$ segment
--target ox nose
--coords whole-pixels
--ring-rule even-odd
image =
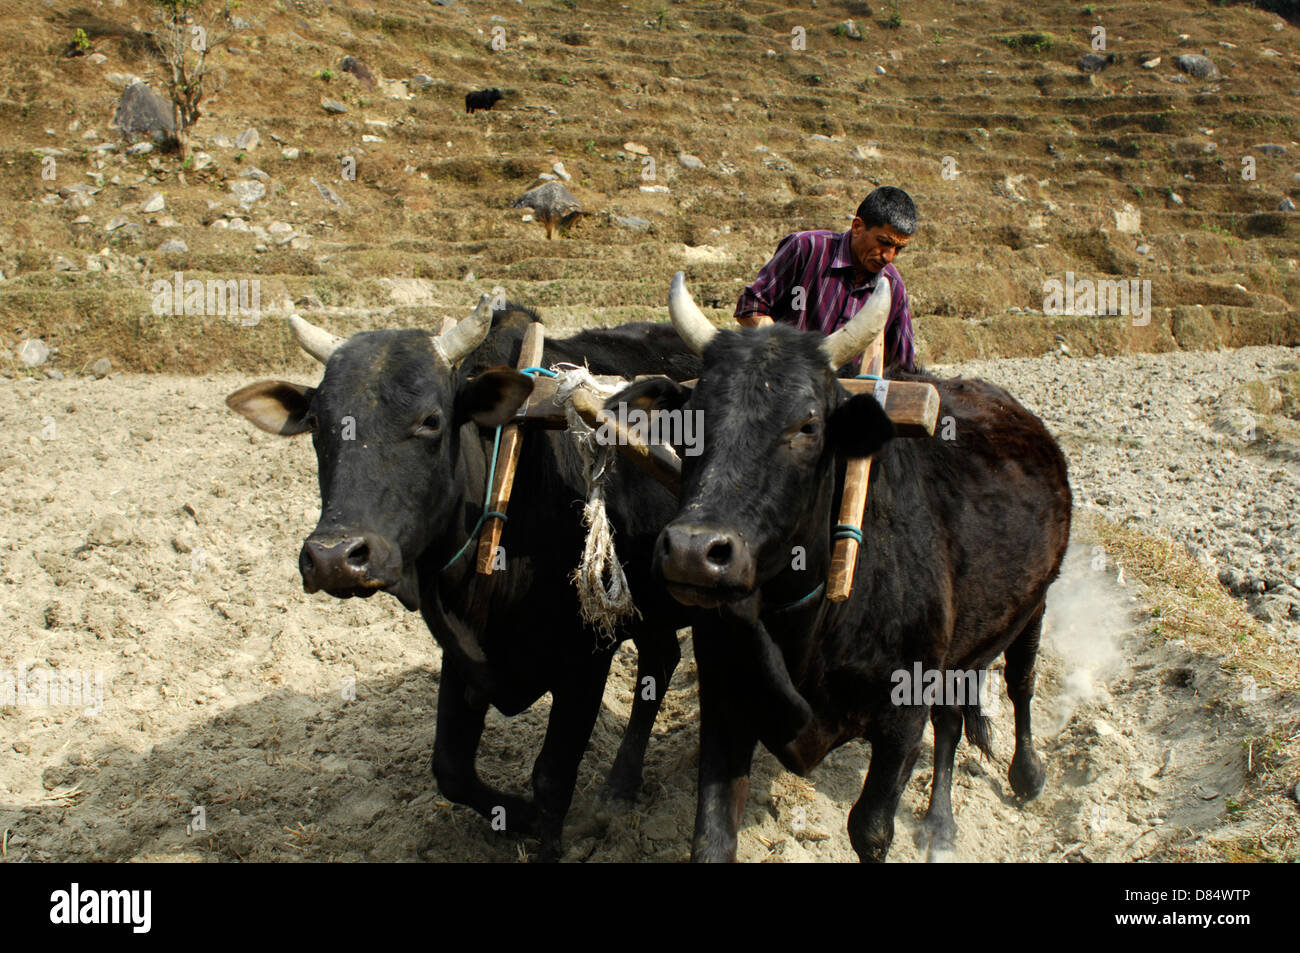
[[[658,545],[657,560],[660,574],[666,583],[746,593],[754,588],[756,569],[755,561],[744,538],[734,533],[709,526],[671,523],[661,534]]]
[[[314,535],[306,540],[300,554],[300,570],[305,591],[309,593],[324,590],[335,595],[366,595],[395,584],[400,577],[401,563],[396,548],[377,534],[366,532]]]

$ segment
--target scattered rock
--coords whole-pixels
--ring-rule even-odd
[[[45,373],[47,378],[53,380],[63,380],[65,376],[62,371],[55,369],[48,369]]]
[[[49,357],[50,349],[44,342],[38,339],[24,339],[18,346],[16,350],[16,356],[23,363],[29,367],[37,367],[44,363]]]
[[[320,102],[325,111],[334,114],[342,114],[348,111],[347,107],[343,104],[333,99],[323,97]]]
[[[260,136],[258,132],[255,128],[250,127],[242,132],[235,140],[235,147],[241,150],[249,150],[256,149],[260,142]]]
[[[571,181],[571,176],[566,170],[563,162],[556,161],[552,166],[552,170],[562,181]]]
[[[161,192],[154,192],[141,206],[141,211],[147,213],[154,213],[162,211],[165,207],[165,198]]]
[[[75,264],[65,257],[60,255],[55,257],[53,264],[54,269],[58,271],[71,271],[76,270]]]
[[[434,84],[433,78],[423,73],[418,73],[413,75],[410,81],[410,88],[418,91],[428,88]]]
[[[188,253],[188,248],[186,244],[183,240],[175,239],[169,239],[158,246],[157,252],[161,254],[184,253]]]
[[[336,206],[342,206],[346,203],[327,185],[323,184],[313,178],[310,180],[317,189],[320,195],[327,201]]]
[[[1167,195],[1168,203],[1171,205],[1180,207],[1184,205],[1184,199],[1177,193],[1172,191]]]
[[[886,75],[886,69],[881,65],[875,65],[875,71],[877,75]]]
[[[112,363],[108,357],[100,357],[91,367],[91,374],[97,379],[101,379],[109,375],[112,369]]]
[[[1150,70],[1157,68],[1162,63],[1162,58],[1158,56],[1146,61],[1141,64],[1143,68]]]
[[[174,144],[176,131],[172,104],[144,83],[136,82],[127,87],[116,108],[112,123],[128,140],[143,136],[160,146]]]
[[[124,217],[120,216],[114,216],[105,226],[105,231],[114,231],[128,224],[128,220]]]
[[[152,152],[154,148],[153,142],[147,141],[142,141],[131,146],[125,150],[126,154],[134,156],[148,154]]]
[[[1215,80],[1223,77],[1214,62],[1207,57],[1199,54],[1182,54],[1175,58],[1174,63],[1179,70],[1195,78],[1205,80]]]
[[[288,161],[293,161],[298,159],[300,155],[300,149],[293,147],[287,147],[281,150],[281,158]]]
[[[1278,211],[1287,212],[1294,211],[1296,207],[1293,201],[1288,197],[1284,197],[1278,206]]]
[[[640,186],[640,191],[644,193],[655,194],[666,194],[670,193],[670,187],[663,185],[654,185],[652,186]]]
[[[245,179],[240,179],[230,182],[230,191],[241,206],[247,207],[264,197],[266,192],[266,186],[260,181]]]
[[[240,178],[251,178],[259,181],[265,183],[270,181],[270,176],[258,167],[254,166],[250,166],[240,173]]]
[[[862,34],[860,29],[852,18],[839,23],[836,29],[839,34],[855,40],[862,40]]]
[[[1250,151],[1270,155],[1278,156],[1285,155],[1287,151],[1286,147],[1280,144],[1270,143],[1261,143],[1250,146]]]
[[[372,72],[365,63],[353,56],[347,56],[341,62],[340,69],[355,76],[370,89],[375,87],[375,79]]]
[[[1135,250],[1137,254],[1142,255],[1147,255],[1150,251],[1149,245],[1143,244],[1138,246]]]
[[[631,153],[635,155],[645,156],[649,155],[649,151],[646,146],[636,142],[629,141],[624,143],[623,147],[624,151]]]
[[[621,227],[633,230],[645,231],[650,229],[652,225],[650,221],[639,217],[618,215],[611,215],[611,221],[615,224]]]
[[[678,157],[678,162],[684,168],[694,170],[704,169],[704,162],[694,155],[682,153]]]
[[[225,148],[233,148],[233,142],[226,133],[217,133],[212,140],[212,144],[214,147]]]

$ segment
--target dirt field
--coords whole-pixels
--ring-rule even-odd
[[[6,860],[516,860],[537,845],[491,831],[486,821],[440,797],[429,773],[440,656],[421,620],[386,597],[345,602],[301,592],[295,554],[319,515],[311,444],[258,434],[223,407],[223,398],[247,377],[130,377],[6,382],[0,390],[0,467],[6,489],[0,526],[0,672],[103,673],[102,712],[95,703],[0,706],[0,827]],[[1242,706],[1239,683],[1173,635],[1152,638],[1141,586],[1092,568],[1091,539],[1080,537],[1052,594],[1034,718],[1049,777],[1043,796],[1021,808],[1005,780],[1012,738],[1010,705],[1003,699],[996,720],[993,762],[959,747],[955,797],[959,859],[988,861],[1111,860],[1200,856],[1218,843],[1269,839],[1271,856],[1295,855],[1296,812],[1281,797],[1251,798],[1248,788],[1265,752],[1241,743],[1297,719],[1295,695],[1268,695],[1269,706]],[[616,661],[570,815],[567,860],[682,860],[688,856],[694,809],[696,679],[688,637],[648,755],[645,791],[635,810],[611,817],[598,806],[596,792],[612,760],[630,704],[635,660],[629,647]],[[844,822],[862,783],[869,747],[853,743],[833,753],[808,781],[784,773],[766,752],[758,758],[739,850],[744,861],[852,860]],[[548,712],[545,700],[517,719],[490,714],[479,769],[505,788],[524,790]],[[924,859],[913,838],[926,804],[930,771],[928,742],[899,811],[892,862]],[[355,679],[355,701],[344,701],[347,679]]]

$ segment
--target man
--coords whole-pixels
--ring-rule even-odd
[[[771,260],[761,269],[754,282],[741,293],[734,316],[741,325],[755,327],[778,321],[803,329],[815,329],[829,335],[856,314],[874,289],[878,276],[883,273],[890,281],[893,301],[884,336],[885,366],[895,365],[909,372],[916,370],[909,300],[901,277],[893,264],[894,257],[907,245],[916,230],[917,214],[913,201],[903,189],[887,186],[875,189],[860,205],[847,233],[819,230],[794,233],[783,238]]]

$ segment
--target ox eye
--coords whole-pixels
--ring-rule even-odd
[[[821,427],[821,421],[816,418],[811,418],[804,423],[800,429],[800,434],[808,436],[815,436],[820,433]]]
[[[440,414],[435,412],[425,417],[417,427],[415,431],[415,436],[428,437],[437,436],[441,430],[441,419]]]

